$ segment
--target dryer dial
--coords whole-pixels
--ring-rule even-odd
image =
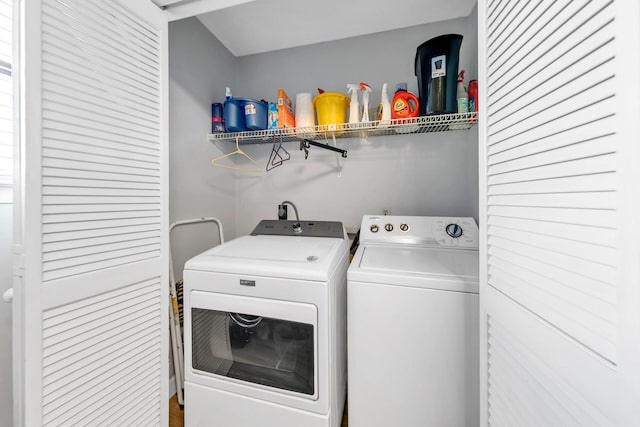
[[[458,238],[462,236],[463,234],[463,229],[457,224],[455,224],[451,223],[446,226],[446,232],[450,237],[454,238]]]

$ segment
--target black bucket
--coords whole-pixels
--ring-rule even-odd
[[[415,75],[417,76],[420,105],[420,115],[457,113],[457,102],[456,97],[459,55],[463,35],[449,34],[436,37],[420,45],[417,49],[415,60]]]

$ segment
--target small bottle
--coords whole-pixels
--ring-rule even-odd
[[[212,133],[221,133],[225,132],[225,124],[224,120],[223,113],[224,108],[222,103],[212,103]]]
[[[230,87],[226,87],[225,94],[225,100],[230,100],[232,97],[232,93]]]
[[[463,83],[464,79],[464,69],[458,74],[457,87],[457,96],[456,94],[457,102],[457,113],[467,113],[469,110],[469,100],[468,95]]]
[[[477,80],[471,80],[469,83],[469,92],[468,96],[469,102],[469,112],[474,112],[474,113],[478,111],[478,84]]]

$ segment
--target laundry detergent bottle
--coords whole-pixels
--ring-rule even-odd
[[[407,86],[405,82],[397,85],[396,92],[393,99],[391,111],[391,115],[393,119],[407,118],[418,117],[420,110],[419,111],[420,106],[419,101],[417,96],[407,90]]]

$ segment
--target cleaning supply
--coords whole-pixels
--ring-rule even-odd
[[[478,111],[478,84],[477,80],[471,80],[469,83],[469,92],[468,96],[469,100],[469,112],[474,112],[474,113]],[[475,119],[475,114],[474,117]]]
[[[369,95],[372,91],[371,87],[367,84],[363,82],[360,82],[360,88],[363,92],[363,111],[361,123],[369,122]]]
[[[278,98],[277,102],[278,106],[278,128],[282,129],[285,128],[295,128],[295,117],[293,111],[293,104],[291,100],[283,89],[278,89]]]
[[[268,110],[268,117],[267,124],[268,122],[267,129],[270,130],[274,130],[278,129],[278,111],[277,104],[275,103],[269,103]]]
[[[230,100],[232,97],[232,95],[230,87],[226,87],[225,90],[225,100]]]
[[[396,119],[418,117],[420,110],[419,111],[420,104],[418,98],[412,93],[407,90],[407,83],[401,83],[397,85],[395,94],[393,99],[391,111],[391,118]]]
[[[360,109],[358,97],[358,93],[360,89],[360,86],[356,84],[346,84],[347,90],[351,97],[349,112],[349,116],[348,123],[351,124],[357,124],[359,121],[360,113]]]
[[[243,99],[243,106],[245,117],[245,127],[250,130],[255,131],[268,129],[268,102],[261,100],[260,101],[249,99]]]
[[[244,104],[244,99],[230,98],[224,102],[224,113],[223,113],[225,128],[227,132],[240,132],[248,130],[246,126]]]
[[[212,133],[221,133],[225,132],[225,126],[223,114],[224,114],[224,107],[222,103],[212,103]]]
[[[386,127],[390,125],[391,121],[391,104],[389,100],[388,91],[387,93],[388,87],[387,83],[384,83],[382,89],[381,96],[381,100],[377,112],[377,120],[379,121],[378,126],[381,127]]]
[[[313,104],[317,115],[317,120],[319,129],[333,131],[344,128],[347,110],[349,103],[349,98],[344,94],[332,92],[324,92],[314,98]],[[336,136],[341,135],[343,132],[335,132]]]
[[[464,86],[464,69],[458,74],[457,89],[457,113],[467,113],[469,110],[469,101],[467,91]]]

